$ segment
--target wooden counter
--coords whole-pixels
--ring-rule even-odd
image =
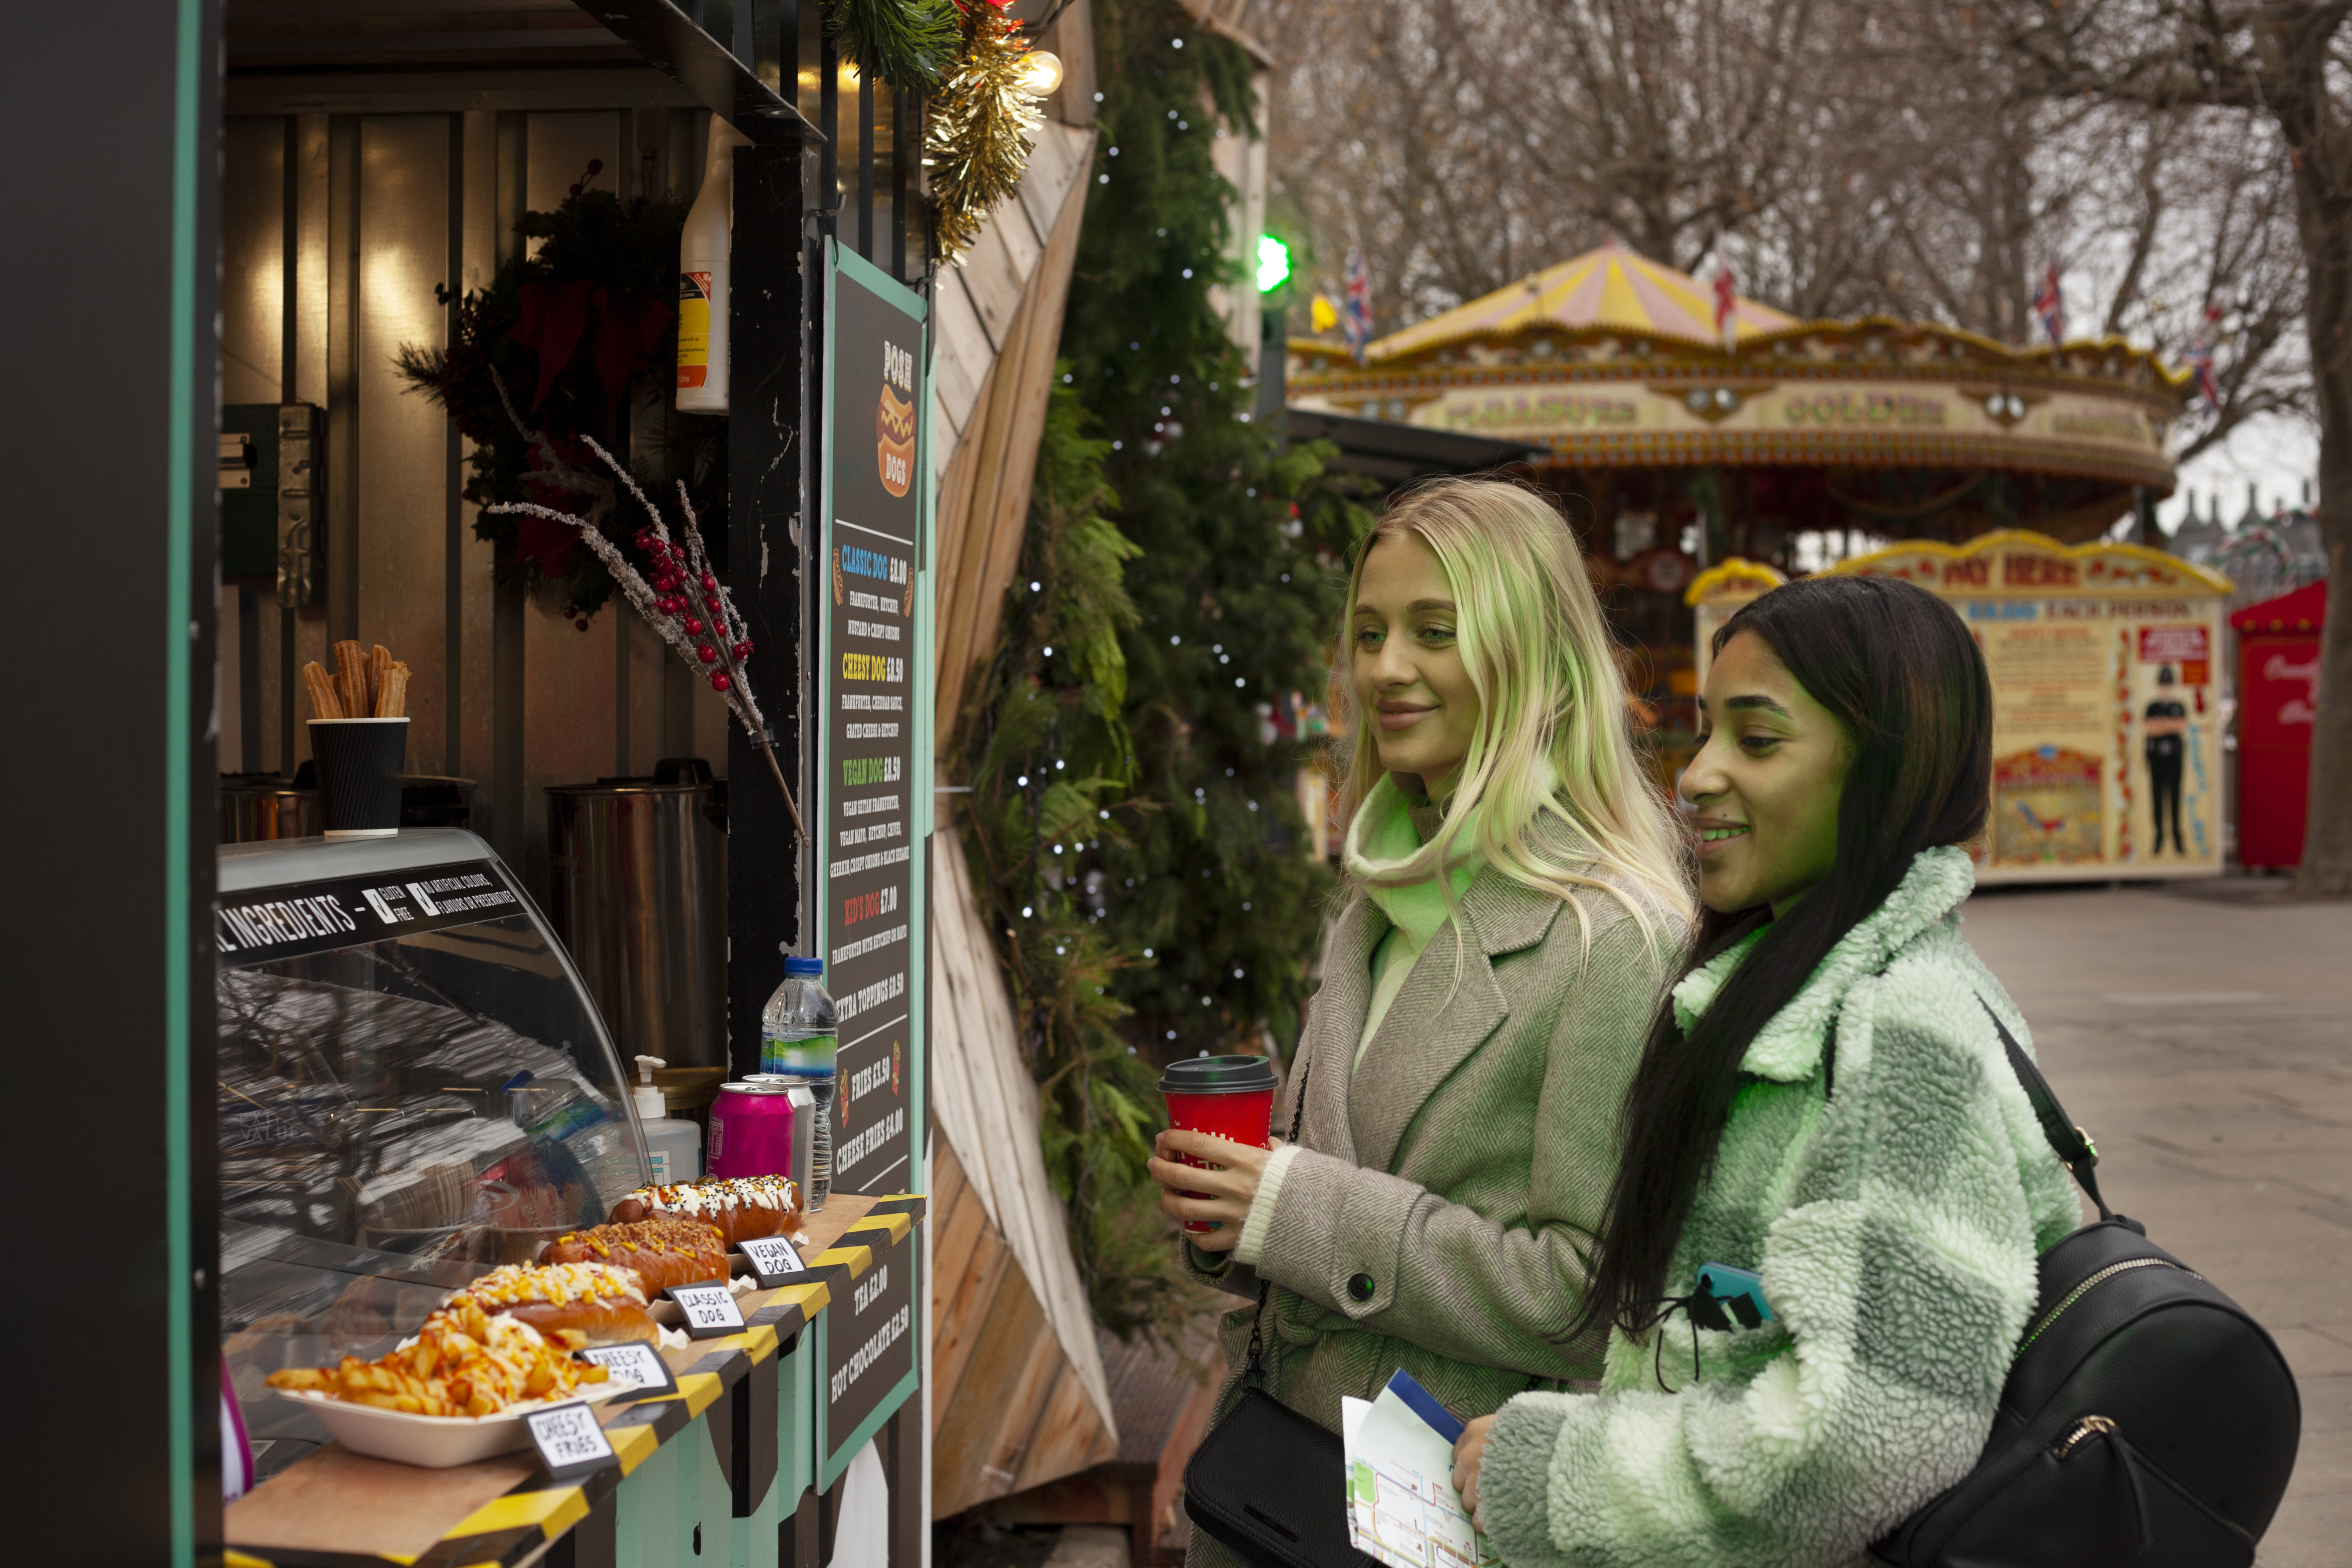
[[[802,1332],[872,1266],[875,1251],[901,1241],[922,1216],[925,1199],[914,1194],[876,1197],[835,1193],[824,1210],[805,1219],[807,1280],[740,1297],[746,1331],[663,1352],[680,1385],[678,1394],[642,1399],[617,1398],[595,1408],[621,1462],[574,1483],[554,1483],[530,1449],[450,1469],[426,1469],[357,1455],[332,1442],[226,1507],[225,1527],[230,1568],[382,1568],[386,1560],[444,1568],[521,1564],[594,1513],[611,1529],[615,1493],[681,1433],[708,1431],[705,1415],[751,1380],[749,1406],[772,1412],[738,1456],[729,1451],[720,1471],[748,1500],[719,1499],[716,1517],[742,1519],[775,1488],[779,1434],[811,1429],[814,1381],[806,1375],[792,1380],[798,1396],[777,1401],[775,1363],[781,1352],[807,1354]],[[666,1554],[657,1549],[622,1551],[618,1562],[658,1564]],[[723,1440],[714,1430],[704,1447],[733,1445],[746,1423],[735,1415]],[[684,1466],[698,1483],[702,1465]]]

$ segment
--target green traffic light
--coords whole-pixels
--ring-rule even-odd
[[[1257,245],[1256,279],[1260,292],[1269,292],[1282,285],[1290,277],[1291,266],[1289,247],[1278,238],[1269,234],[1261,234]]]

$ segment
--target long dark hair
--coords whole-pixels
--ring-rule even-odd
[[[1802,580],[1769,591],[1736,614],[1713,637],[1714,654],[1743,632],[1761,637],[1804,689],[1842,723],[1849,759],[1838,812],[1836,862],[1828,876],[1777,921],[1765,908],[1704,916],[1695,958],[1702,964],[1761,925],[1764,932],[1685,1038],[1676,1027],[1671,1000],[1661,1009],[1622,1110],[1622,1160],[1605,1212],[1595,1277],[1571,1336],[1609,1322],[1638,1334],[1654,1320],[1668,1269],[1697,1188],[1712,1166],[1749,1043],[1810,978],[1832,946],[1893,893],[1921,850],[1973,840],[1985,827],[1990,801],[1992,696],[1985,664],[1972,635],[1951,607],[1920,587],[1888,578],[1832,576]]]

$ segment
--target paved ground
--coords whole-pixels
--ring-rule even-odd
[[[2305,1429],[2297,1472],[2259,1556],[2265,1568],[2336,1568],[2352,1559],[2352,904],[2299,905],[2264,895],[2277,885],[2238,880],[2176,889],[1986,890],[1966,907],[1967,934],[2025,1009],[2053,1087],[2101,1145],[2100,1184],[2111,1205],[2147,1223],[2152,1237],[2224,1288],[2272,1331],[2302,1384]]]

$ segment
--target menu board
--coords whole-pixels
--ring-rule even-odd
[[[2221,736],[2223,721],[2215,666],[2227,579],[2158,551],[2105,542],[2069,547],[2039,534],[2012,531],[1986,535],[1959,546],[1908,542],[1839,564],[1833,572],[1911,581],[1952,603],[1983,649],[1994,694],[1993,775],[1989,831],[1978,849],[1979,882],[2218,874],[2222,866]],[[1745,604],[1779,583],[1778,573],[1736,562],[1693,584],[1702,680],[1711,635]]]
[[[866,1273],[835,1297],[818,1322],[824,1338],[820,1395],[825,1414],[820,1485],[829,1487],[887,1415],[889,1397],[907,1387],[917,1371],[919,1326],[916,1317],[917,1272],[921,1252],[921,1228],[910,1226],[904,1237],[892,1245],[883,1231],[855,1232],[846,1241],[871,1246],[874,1258]]]
[[[851,254],[835,251],[829,275],[824,636],[824,721],[820,934],[828,987],[838,1007],[838,1081],[833,1110],[833,1191],[865,1194],[920,1190],[917,1104],[922,943],[917,883],[924,860],[918,836],[928,778],[917,765],[920,702],[918,571],[928,457],[920,413],[928,395],[922,301]]]

